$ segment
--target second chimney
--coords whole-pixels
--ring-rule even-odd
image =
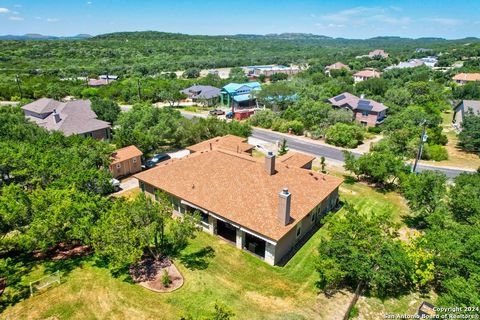
[[[285,187],[279,194],[278,220],[281,224],[285,226],[290,222],[290,217],[291,199],[291,195],[287,188]]]
[[[60,120],[60,116],[57,112],[55,108],[53,111],[53,116],[55,123],[56,123],[60,122],[61,118]]]
[[[270,150],[267,155],[265,157],[265,170],[267,173],[267,174],[271,175],[275,174],[275,156],[272,151],[271,153]]]

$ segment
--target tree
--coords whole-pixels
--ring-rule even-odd
[[[197,78],[200,76],[200,70],[196,68],[191,68],[184,71],[183,76],[188,79],[192,79]]]
[[[470,109],[465,115],[462,124],[462,131],[460,132],[458,137],[459,139],[458,145],[464,150],[478,154],[480,157],[480,115],[475,115]]]
[[[286,80],[288,79],[288,75],[284,73],[275,73],[270,76],[270,80],[273,82],[282,81],[282,80]]]
[[[342,123],[338,123],[327,129],[326,138],[326,142],[333,145],[343,147],[352,148],[356,147],[363,142],[364,133],[363,129],[355,125],[350,125]]]
[[[286,139],[283,139],[281,143],[280,147],[278,151],[278,155],[281,156],[285,155],[286,153],[287,155],[288,149],[287,143]]]
[[[395,295],[408,290],[412,287],[412,277],[413,264],[393,231],[394,226],[388,214],[368,213],[359,212],[353,206],[346,204],[344,215],[332,215],[327,218],[329,233],[328,237],[324,235],[318,248],[319,256],[316,267],[319,276],[318,287],[326,293],[332,293],[344,286],[354,289],[359,283],[371,294],[382,297]]]
[[[455,178],[455,182],[449,193],[449,200],[448,202],[450,209],[457,220],[463,222],[472,222],[479,218],[480,218],[480,173],[471,173],[473,174],[463,173]]]
[[[426,170],[418,174],[408,174],[403,176],[401,180],[401,187],[403,195],[407,199],[409,207],[420,215],[423,216],[431,214],[437,210],[440,205],[442,205],[446,191],[446,187],[447,177],[442,172]]]
[[[244,70],[240,67],[234,67],[230,69],[229,78],[232,82],[236,82],[240,83],[247,82],[248,80]]]
[[[116,121],[121,111],[119,106],[115,101],[105,99],[93,98],[92,101],[92,106],[91,104],[92,109],[96,114],[99,119],[108,122],[112,124]]]
[[[271,109],[276,112],[282,111],[286,110],[288,106],[294,103],[296,99],[295,90],[288,82],[284,81],[273,83],[267,86],[263,86],[262,90],[256,93],[257,100],[267,108]]]
[[[321,171],[322,173],[326,173],[326,168],[325,157],[323,156],[321,156],[320,161],[321,167]]]

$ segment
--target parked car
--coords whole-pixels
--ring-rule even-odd
[[[210,109],[209,114],[214,116],[223,115],[225,114],[225,111],[218,109],[214,109],[212,110],[211,111]]]
[[[170,156],[167,154],[155,154],[152,158],[148,159],[145,164],[146,168],[151,168],[155,166],[157,164],[163,161],[170,159]]]
[[[226,113],[226,118],[229,119],[233,119],[234,115],[234,112],[230,111],[231,112]]]
[[[110,183],[113,187],[115,191],[118,191],[120,188],[120,181],[114,178],[112,178],[111,180],[110,178]]]

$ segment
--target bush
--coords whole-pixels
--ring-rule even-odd
[[[444,147],[440,145],[425,145],[424,150],[424,152],[422,158],[428,160],[440,161],[447,160],[448,158],[448,153],[445,147]]]
[[[341,123],[337,123],[329,128],[326,133],[326,142],[333,145],[343,147],[352,148],[356,147],[363,142],[364,134],[364,129],[355,125],[350,125]]]
[[[287,133],[290,128],[294,134],[298,135],[302,135],[304,130],[304,126],[302,122],[298,120],[295,120],[287,122]]]
[[[381,127],[374,126],[376,127],[368,127],[368,132],[371,133],[377,134],[381,133],[382,130]]]
[[[198,111],[197,107],[191,106],[187,106],[183,108],[184,111],[197,113]]]
[[[253,116],[252,116],[248,119],[249,123],[253,126],[257,126],[263,128],[271,128],[272,126],[273,121],[278,117],[276,113],[268,109],[264,110],[257,111]]]
[[[170,277],[166,268],[165,270],[164,268],[163,273],[163,274],[161,278],[162,285],[165,287],[169,287],[169,286],[171,282]]]

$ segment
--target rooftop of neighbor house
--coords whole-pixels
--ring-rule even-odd
[[[278,161],[287,165],[296,167],[301,168],[309,163],[315,159],[315,157],[306,154],[290,151],[284,155],[278,157]]]
[[[369,69],[365,69],[365,70],[360,71],[354,74],[354,76],[361,77],[380,77],[382,73],[378,71]]]
[[[333,105],[340,107],[347,104],[354,110],[370,111],[379,112],[389,109],[381,103],[368,99],[361,97],[360,98],[348,92],[345,92],[341,94],[327,100]]]
[[[480,113],[480,100],[462,100],[461,102],[456,105],[454,109],[455,109],[462,104],[463,104],[465,112],[466,110],[467,112],[471,108],[474,113],[475,114]]]
[[[96,115],[91,108],[91,104],[90,100],[76,100],[65,102],[61,102],[51,99],[47,99],[43,98],[23,106],[22,109],[28,111],[38,114],[49,114],[44,118],[33,116],[27,116],[28,119],[49,130],[62,131],[66,136],[74,134],[80,134],[108,128],[110,128],[110,123],[100,120],[98,120]]]
[[[247,155],[217,149],[199,152],[180,159],[172,159],[162,163],[150,170],[135,175],[139,180],[164,191],[198,207],[275,241],[280,239],[300,221],[340,186],[343,180],[339,178],[295,167],[276,161],[274,174],[269,174],[265,168],[265,164]],[[289,224],[283,225],[278,219],[278,211],[279,193],[286,187],[291,194],[291,219]]]
[[[136,146],[132,145],[114,151],[111,156],[112,161],[111,164],[114,164],[122,162],[126,160],[128,160],[134,157],[142,156],[143,154]]]
[[[336,63],[326,66],[326,69],[331,70],[348,69],[349,69],[348,65],[346,65],[341,62],[336,62]]]
[[[219,96],[221,91],[220,89],[212,86],[204,85],[194,85],[185,89],[181,90],[181,92],[187,95],[197,98],[211,99]]]
[[[245,83],[240,83],[242,84],[236,83],[230,83],[224,86],[222,89],[228,93],[233,93],[237,91],[240,88],[244,86],[246,86],[252,89],[252,90],[256,90],[261,89],[261,84],[258,82],[247,82]]]
[[[375,49],[377,50],[374,50],[370,52],[369,51],[369,56],[373,56],[371,57],[378,56],[388,56],[388,52],[387,54],[384,50],[380,49]]]
[[[222,149],[231,151],[236,152],[249,152],[255,147],[247,143],[247,139],[240,137],[232,135],[226,135],[221,137],[216,137],[199,143],[188,147],[187,148],[189,151],[194,152],[204,151],[214,149]]]
[[[462,81],[480,81],[480,73],[461,73],[456,75],[451,79],[455,80]]]

